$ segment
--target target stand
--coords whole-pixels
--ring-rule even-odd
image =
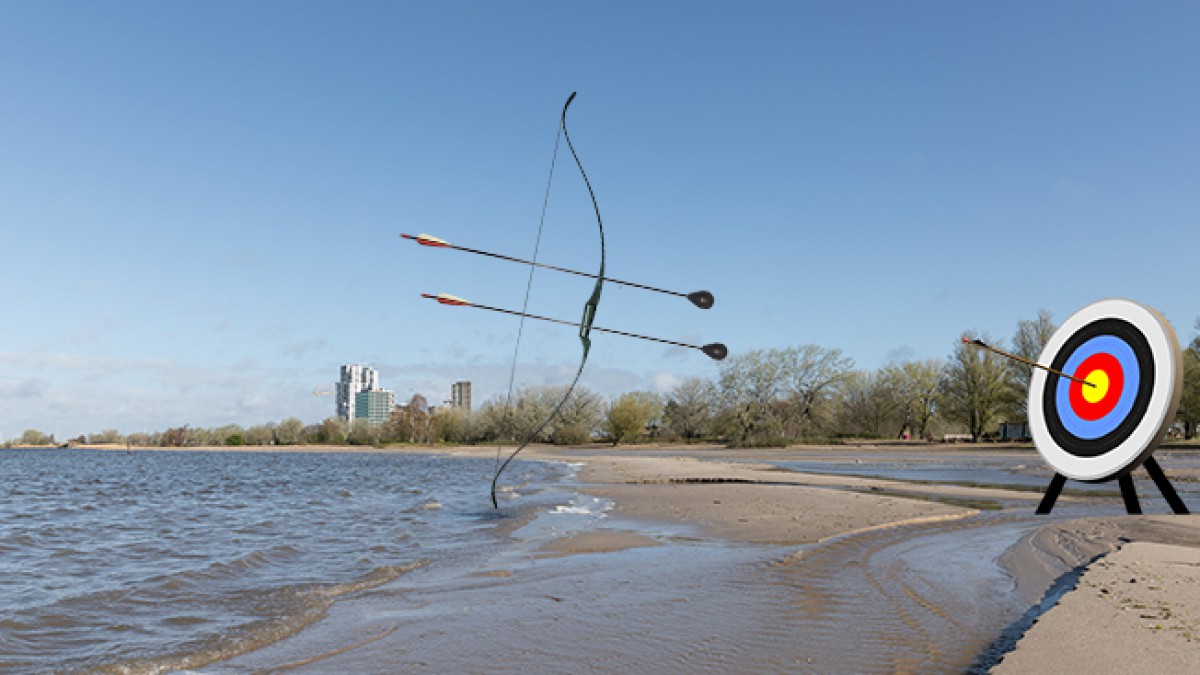
[[[1144,461],[1143,465],[1176,515],[1186,515],[1190,512],[1152,455]],[[1050,513],[1066,481],[1066,477],[1056,472],[1035,512],[1039,515],[1045,515]],[[1127,475],[1117,478],[1128,514],[1142,514],[1140,505],[1131,475]]]
[[[1142,513],[1130,472],[1143,465],[1176,515],[1190,513],[1152,455],[1174,421],[1182,389],[1181,350],[1170,324],[1153,309],[1129,300],[1109,299],[1089,305],[1067,319],[1049,340],[1038,362],[1073,379],[1034,369],[1030,383],[1028,408],[1031,435],[1039,452],[1055,472],[1036,513],[1049,514],[1068,478],[1086,482],[1118,481],[1128,514]]]

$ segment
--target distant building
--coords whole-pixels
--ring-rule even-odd
[[[372,367],[358,364],[349,364],[341,366],[339,379],[336,390],[336,413],[338,417],[348,422],[352,421],[356,418],[357,394],[363,391],[378,389],[378,371]]]
[[[459,381],[452,384],[451,391],[450,405],[455,408],[459,409],[463,409],[470,412],[472,407],[472,385],[470,381]]]
[[[376,388],[358,392],[355,396],[355,410],[353,419],[365,419],[373,426],[378,426],[386,422],[395,406],[395,393],[390,390]]]

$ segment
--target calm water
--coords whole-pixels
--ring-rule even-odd
[[[265,646],[293,634],[323,616],[340,597],[393,582],[410,571],[432,563],[452,567],[458,561],[494,554],[510,545],[512,531],[538,513],[571,503],[572,493],[552,486],[571,475],[570,466],[545,463],[514,463],[504,478],[515,489],[501,494],[501,512],[492,511],[486,491],[493,463],[489,460],[387,454],[166,452],[123,453],[67,450],[0,450],[0,670],[40,671],[84,669],[154,671],[196,667]]]

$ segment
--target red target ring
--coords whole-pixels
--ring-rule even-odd
[[[1091,421],[1097,420],[1112,412],[1119,400],[1124,386],[1124,373],[1119,360],[1110,353],[1101,352],[1092,355],[1083,361],[1072,376],[1090,382],[1094,386],[1089,386],[1077,381],[1073,382],[1069,389],[1069,403],[1074,413],[1084,420]]]

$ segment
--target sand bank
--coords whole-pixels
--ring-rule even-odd
[[[801,545],[868,528],[930,518],[963,517],[977,513],[973,508],[870,493],[871,482],[778,471],[771,465],[698,460],[691,457],[614,456],[589,458],[580,473],[586,493],[614,500],[616,515],[695,526],[709,536],[765,544]]]
[[[1091,545],[1120,544],[1119,551],[1098,555],[1084,567],[1075,585],[1047,612],[1041,616],[993,671],[999,673],[1050,672],[1196,672],[1200,651],[1200,516],[1133,517],[1085,519],[1043,529],[1036,535],[1048,542],[1091,532]]]

